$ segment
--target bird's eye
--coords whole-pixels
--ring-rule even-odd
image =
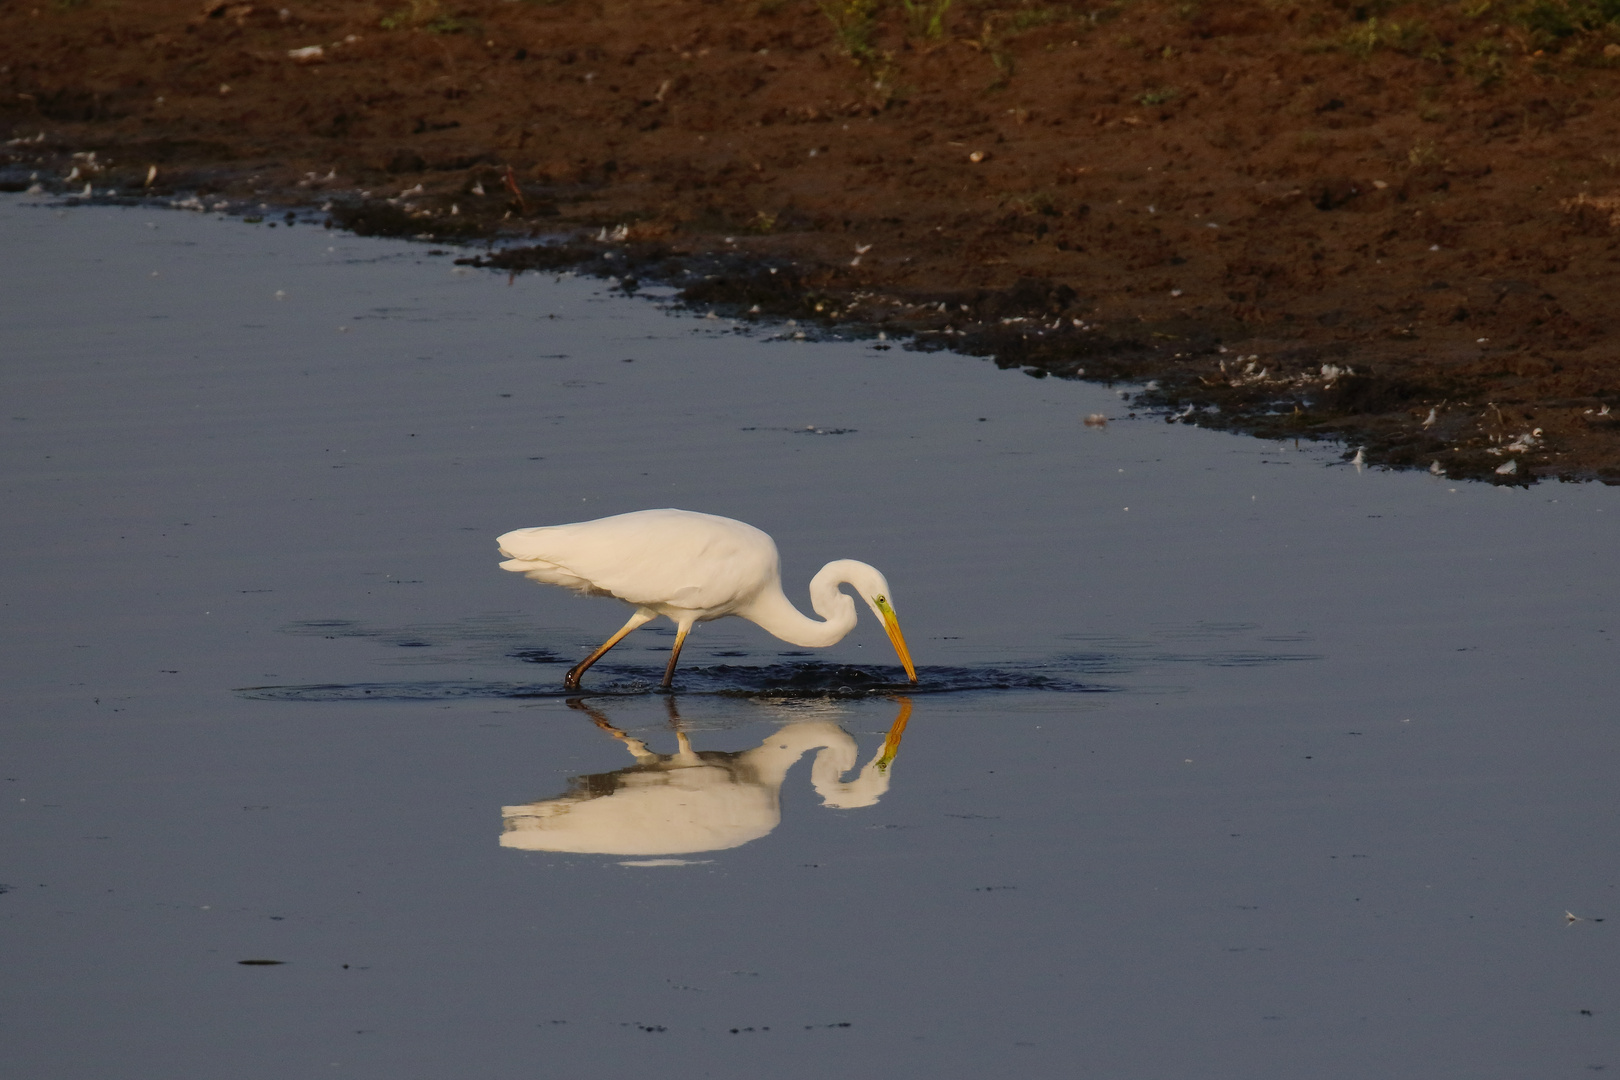
[[[881,604],[887,602],[886,596],[880,594],[874,597],[875,602]]]

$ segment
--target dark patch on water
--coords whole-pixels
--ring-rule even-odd
[[[1136,638],[1107,634],[1076,633],[1063,635],[1063,639],[1095,645],[1100,651],[1064,656],[1058,661],[1090,675],[1113,675],[1126,674],[1160,664],[1194,664],[1210,667],[1255,667],[1324,659],[1323,654],[1269,651],[1266,643],[1302,644],[1311,640],[1305,633],[1255,635],[1258,625],[1250,623],[1199,622],[1162,628]],[[1198,651],[1185,648],[1187,642],[1230,642],[1229,647]],[[1248,637],[1252,640],[1234,648],[1232,638]]]
[[[731,648],[712,655],[721,663],[683,665],[677,672],[676,693],[744,698],[805,699],[850,699],[897,694],[925,694],[988,690],[1044,690],[1067,693],[1111,692],[1127,688],[1104,683],[1167,665],[1249,668],[1320,659],[1319,653],[1273,651],[1273,645],[1301,645],[1310,641],[1304,633],[1260,635],[1258,624],[1206,622],[1160,627],[1138,637],[1083,633],[1063,635],[1085,650],[1032,660],[965,667],[924,667],[917,686],[904,681],[897,667],[838,664],[813,659],[817,654],[797,649],[778,652],[783,661],[753,666],[723,663],[724,659],[759,655]],[[519,681],[420,680],[242,688],[236,692],[258,700],[343,701],[429,701],[468,698],[511,699],[641,695],[659,690],[664,670],[616,656],[592,668],[583,691],[567,692],[558,678],[540,683]],[[539,646],[531,632],[505,616],[484,616],[454,623],[373,628],[351,620],[307,620],[285,627],[284,633],[333,639],[366,639],[401,649],[421,650],[422,661],[390,660],[393,664],[503,658],[531,664],[566,665],[572,662],[562,649]],[[673,629],[659,626],[650,632],[671,637]],[[654,646],[644,652],[668,651]]]
[[[569,663],[554,647],[547,647],[546,639],[522,623],[503,615],[490,615],[442,623],[427,623],[393,627],[372,626],[348,619],[303,620],[284,626],[281,632],[300,637],[317,637],[329,640],[358,639],[407,650],[428,650],[408,656],[395,656],[390,663],[440,664],[505,657],[533,663]]]
[[[543,649],[526,649],[513,652],[509,654],[511,658],[530,663],[557,664],[569,663],[569,661],[551,651]]]
[[[990,690],[1031,690],[1067,693],[1108,693],[1122,688],[1079,681],[1071,671],[1053,671],[1049,665],[966,668],[934,667],[919,669],[919,683],[909,684],[896,668],[810,663],[747,667],[731,665],[694,666],[678,672],[675,693],[755,699],[848,699]],[[631,696],[651,693],[659,687],[662,673],[660,669],[599,665],[590,674],[596,678],[583,691],[568,691],[558,682],[540,684],[504,682],[448,681],[420,681],[245,687],[234,691],[248,699],[288,701],[434,701],[476,698],[520,699],[589,696]]]

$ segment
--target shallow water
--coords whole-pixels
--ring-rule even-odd
[[[1350,469],[1333,448],[1271,444],[1134,418],[1114,390],[1000,372],[982,361],[847,343],[786,341],[614,295],[602,282],[463,273],[422,246],[145,210],[43,208],[2,200],[5,602],[9,693],[0,906],[0,1066],[12,1076],[200,1077],[605,1075],[856,1076],[1551,1077],[1620,1067],[1616,805],[1620,493],[1592,485],[1494,488]],[[623,622],[621,606],[536,587],[497,568],[493,537],[509,529],[666,505],[739,516],[776,536],[791,597],[829,557],[863,558],[887,572],[921,679],[902,700],[889,644],[871,619],[832,650],[796,650],[735,619],[699,627],[687,645],[673,698],[653,693],[673,632],[641,629],[588,674],[582,702],[560,695],[561,672]]]

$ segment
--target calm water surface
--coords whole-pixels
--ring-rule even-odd
[[[1350,469],[1331,448],[1282,446],[1135,418],[1114,390],[1000,372],[981,360],[782,339],[613,295],[602,282],[461,272],[427,247],[145,210],[0,205],[5,655],[9,687],[0,793],[0,1067],[8,1076],[137,1080],[670,1075],[720,1077],[1541,1078],[1620,1070],[1620,754],[1619,491],[1589,485],[1504,489]],[[906,699],[878,692],[897,669],[872,619],[832,650],[796,650],[735,619],[698,628],[671,697],[643,692],[660,675],[672,634],[645,628],[590,672],[582,700],[560,696],[561,672],[624,621],[622,606],[536,587],[495,567],[497,533],[663,505],[741,517],[778,538],[791,597],[828,558],[863,558],[887,572],[922,678]]]

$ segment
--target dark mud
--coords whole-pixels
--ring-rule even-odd
[[[987,357],[1034,375],[1146,384],[1132,404],[1171,420],[1282,438],[1339,439],[1369,462],[1519,485],[1543,478],[1620,480],[1620,373],[1612,309],[1620,277],[1620,26],[1603,7],[1552,0],[1442,4],[958,3],[919,23],[902,4],[720,4],[415,0],[407,4],[314,2],[288,7],[164,0],[136,6],[60,0],[0,10],[0,187],[95,199],[158,200],[285,225],[289,208],[361,234],[502,243],[480,262],[496,269],[580,270],[639,284],[673,284],[694,309],[798,323],[797,333],[877,336]]]
[[[575,270],[617,280],[627,293],[650,283],[676,286],[686,306],[744,320],[785,321],[842,337],[894,340],[914,349],[950,351],[989,358],[1003,369],[1020,369],[1032,376],[1146,384],[1129,399],[1136,409],[1179,423],[1236,431],[1271,439],[1341,440],[1368,465],[1427,469],[1439,475],[1525,487],[1541,478],[1618,480],[1620,475],[1604,466],[1562,463],[1571,439],[1604,441],[1620,434],[1619,394],[1596,394],[1527,407],[1490,378],[1434,368],[1395,372],[1349,363],[1358,352],[1342,346],[1301,346],[1260,355],[1222,344],[1245,337],[1241,325],[1193,319],[1120,325],[1086,321],[1091,311],[1066,284],[1028,278],[1007,289],[914,294],[906,299],[830,288],[801,266],[742,255],[688,256],[664,244],[628,243],[618,247],[576,241],[519,247],[459,262],[511,272]],[[1545,426],[1575,423],[1550,433]]]

